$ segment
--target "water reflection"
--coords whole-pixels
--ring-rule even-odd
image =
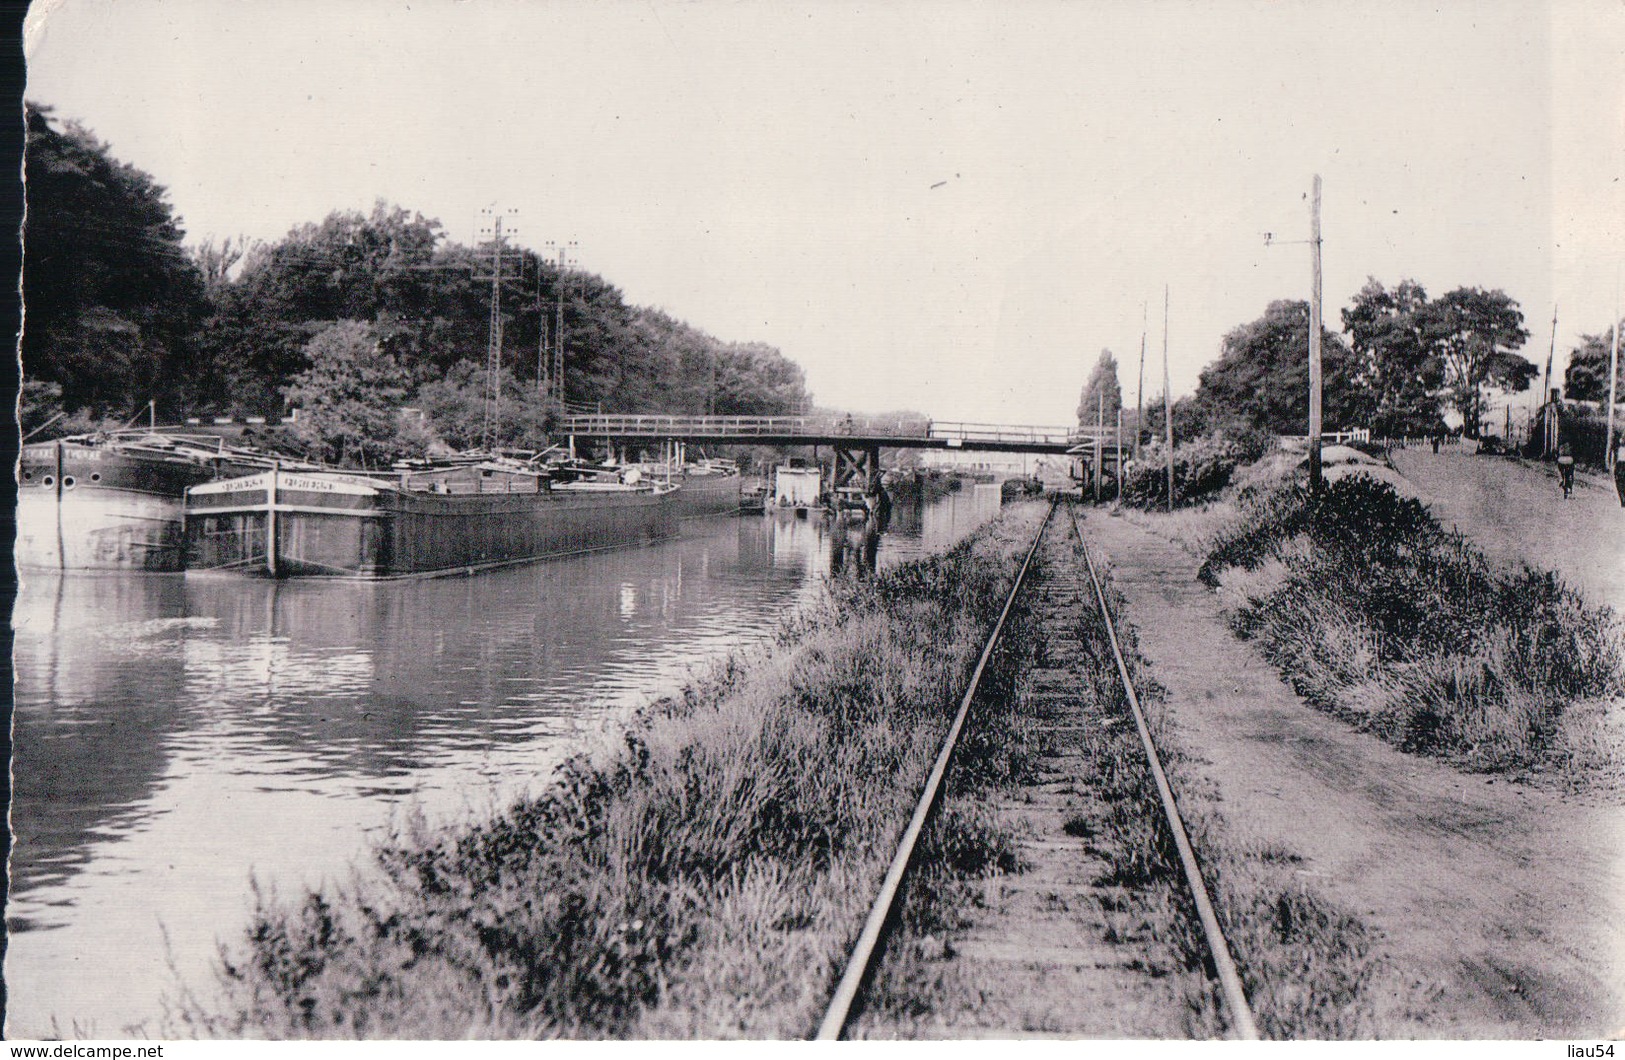
[[[926,554],[945,551],[1000,511],[1002,490],[998,484],[966,484],[962,488],[926,503],[921,503],[917,492],[900,491],[894,501],[890,526],[878,560],[882,567]]]
[[[10,1035],[74,1033],[118,1034],[159,1014],[170,959],[189,985],[205,984],[217,939],[236,935],[248,914],[250,873],[285,892],[341,876],[407,803],[435,817],[488,810],[539,778],[605,720],[628,705],[677,688],[693,668],[772,628],[775,617],[812,592],[829,565],[833,542],[824,520],[771,516],[690,523],[676,542],[454,579],[366,585],[200,579],[177,576],[28,577],[15,605],[15,835],[6,973]],[[867,562],[884,565],[970,531],[974,515],[998,510],[970,490],[884,538]]]
[[[29,580],[14,607],[15,670],[13,779],[15,828],[27,829],[33,847],[24,855],[20,843],[12,865],[12,896],[60,879],[86,864],[95,836],[138,826],[165,766],[162,737],[177,726],[185,701],[183,668],[174,649],[191,630],[208,621],[182,618],[181,579],[160,576]],[[33,926],[31,915],[11,912],[12,931]]]

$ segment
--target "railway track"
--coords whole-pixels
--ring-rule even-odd
[[[1197,921],[1203,969],[1222,999],[1223,1021],[1228,1036],[1246,1040],[1260,1036],[1132,678],[1104,590],[1072,503],[1058,499],[1052,503],[1036,533],[980,658],[907,827],[818,1029],[817,1038],[830,1041],[850,1034],[867,998],[887,987],[884,957],[920,858],[922,837],[934,825],[966,728],[977,724],[979,687],[1019,601],[1057,620],[1045,625],[1078,630],[1078,644],[1056,643],[1045,650],[1060,661],[1039,674],[1032,725],[1045,734],[1046,750],[1028,790],[1006,808],[1020,817],[1038,863],[1030,881],[1013,880],[1002,887],[1021,929],[1013,932],[994,924],[959,941],[957,977],[970,980],[978,1002],[974,1025],[938,1026],[954,1034],[1050,1033],[1133,1037],[1177,1034],[1176,1018],[1167,1012],[1149,1020],[1122,1014],[1176,1003],[1166,991],[1143,990],[1154,1001],[1122,1002],[1155,960],[1134,954],[1133,933],[1115,928],[1110,909],[1120,907],[1122,887],[1103,870],[1099,846],[1070,836],[1091,832],[1077,812],[1080,795],[1092,781],[1077,774],[1100,764],[1083,746],[1104,732],[1127,742],[1130,721],[1156,794],[1141,800],[1162,819],[1148,835],[1165,834],[1177,850],[1182,898],[1178,905]],[[1065,684],[1076,683],[1076,659],[1088,655],[1104,670],[1114,663],[1123,697],[1109,705]],[[1049,1006],[1063,1015],[1033,1019],[1030,981],[1060,998]],[[1068,1005],[1121,1010],[1101,1019],[1063,1014]],[[1121,860],[1150,859],[1150,852],[1118,851]]]

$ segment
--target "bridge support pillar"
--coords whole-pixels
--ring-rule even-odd
[[[844,490],[858,491],[865,495],[873,495],[880,487],[880,468],[879,447],[875,445],[860,447],[847,446],[837,442],[833,447],[835,458],[833,488],[838,493]]]

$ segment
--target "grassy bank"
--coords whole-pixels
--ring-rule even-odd
[[[953,959],[977,906],[998,901],[999,878],[1030,870],[1021,858],[1024,837],[1043,843],[1060,837],[1026,836],[995,808],[1022,802],[1026,786],[1067,784],[1065,835],[1085,841],[1085,858],[1101,867],[1091,886],[1106,942],[1120,949],[1123,960],[1154,984],[1145,999],[1118,998],[1119,1007],[1156,1001],[1156,1010],[1123,1019],[1140,1034],[1182,1033],[1199,1038],[1220,1037],[1226,1026],[1176,852],[1127,704],[1102,621],[1091,602],[1035,615],[1028,601],[1012,614],[1011,656],[1002,685],[980,699],[954,767],[941,817],[929,829],[897,934],[888,948],[857,1033],[873,1037],[938,1035],[978,1021],[1033,1033],[1066,1032],[1068,1025],[1019,1025],[1023,1012],[988,1012],[989,991]],[[1168,717],[1162,691],[1148,675],[1128,622],[1119,620],[1119,636],[1186,819],[1262,1031],[1276,1038],[1349,1038],[1380,1033],[1366,990],[1378,966],[1369,934],[1360,922],[1319,896],[1293,868],[1300,860],[1288,850],[1235,840]],[[1076,579],[1082,559],[1071,545],[1042,552],[1033,578]],[[1077,1000],[1063,995],[1051,1000],[1063,1012]],[[1059,760],[1072,763],[1065,775],[1052,772]],[[1107,588],[1119,616],[1124,602]],[[1048,757],[1066,740],[1062,759]],[[1076,690],[1057,700],[1056,687]]]
[[[866,582],[834,582],[823,601],[789,621],[769,648],[730,661],[677,697],[654,703],[630,720],[615,742],[565,763],[546,790],[477,825],[406,828],[378,851],[376,870],[296,902],[262,899],[245,940],[223,954],[224,1007],[188,1005],[178,1031],[220,1036],[441,1038],[475,1036],[691,1037],[801,1036],[813,1029],[989,627],[1000,606],[1042,506],[1027,504],[946,554],[902,566]]]
[[[1553,773],[1578,782],[1599,777],[1617,781],[1623,765],[1617,719],[1608,719],[1607,706],[1625,691],[1625,632],[1611,611],[1590,607],[1554,574],[1532,570],[1497,572],[1460,536],[1443,530],[1420,503],[1364,476],[1336,480],[1319,497],[1293,486],[1242,499],[1233,525],[1215,535],[1200,577],[1225,595],[1236,630],[1257,642],[1304,698],[1411,752],[1439,756],[1478,770]]]

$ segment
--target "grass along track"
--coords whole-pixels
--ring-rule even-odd
[[[905,820],[1043,508],[1019,504],[961,546],[864,580],[838,579],[823,602],[788,621],[772,646],[736,659],[630,719],[618,737],[562,766],[544,791],[483,820],[442,827],[403,827],[350,882],[289,899],[264,895],[244,937],[222,955],[219,996],[179,997],[166,1036],[306,1038],[580,1037],[584,1038],[801,1037],[811,1033]],[[995,659],[989,669],[996,686],[1005,663]]]
[[[1230,1028],[1174,840],[1136,731],[1103,620],[1088,583],[1080,540],[1070,526],[1045,540],[1004,642],[1015,680],[1007,687],[982,690],[940,814],[928,831],[897,925],[851,1033],[855,1037],[1083,1036],[1088,1037],[1218,1037]],[[1291,852],[1227,845],[1223,822],[1201,798],[1184,799],[1186,823],[1204,857],[1204,872],[1264,1033],[1273,1037],[1349,1037],[1372,1033],[1369,1007],[1361,992],[1374,963],[1363,926],[1319,898],[1293,873]],[[1177,788],[1200,791],[1199,779],[1188,775],[1154,708],[1149,719]],[[1130,679],[1156,700],[1123,630]]]
[[[245,938],[221,960],[222,1001],[182,997],[169,1036],[290,1037],[800,1037],[812,1033],[938,748],[1043,509],[1025,504],[959,548],[867,579],[834,582],[828,601],[786,624],[772,649],[730,663],[632,718],[618,739],[563,766],[547,790],[481,822],[404,829],[380,849],[375,870],[291,902],[265,895]],[[1076,544],[1052,537],[1034,558],[1035,591],[1016,602],[1000,649],[991,654],[939,814],[925,831],[904,906],[851,1034],[860,1037],[1043,1033],[1123,1037],[1220,1036],[1226,1026],[1200,939],[1098,612],[1085,599]],[[1337,1037],[1368,1032],[1361,988],[1370,963],[1360,924],[1335,912],[1291,875],[1291,852],[1227,847],[1222,820],[1186,792],[1201,790],[1165,733],[1152,694],[1149,714],[1262,1031],[1272,1037]],[[1147,691],[1128,629],[1121,630],[1132,678]]]

